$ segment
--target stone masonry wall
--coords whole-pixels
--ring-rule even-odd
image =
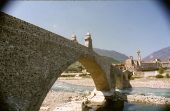
[[[38,111],[46,95],[54,83],[64,70],[70,65],[76,61],[80,62],[88,69],[91,74],[95,84],[97,90],[101,90],[109,91],[113,85],[110,81],[110,63],[97,54],[92,50],[82,45],[78,44],[51,32],[16,18],[0,12],[0,104],[0,110],[19,111]]]

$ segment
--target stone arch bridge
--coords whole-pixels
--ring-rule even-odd
[[[121,74],[121,71],[113,66],[108,62],[89,48],[72,41],[46,30],[6,14],[0,11],[0,104],[1,109],[5,110],[14,111],[38,111],[46,95],[54,83],[64,70],[70,65],[76,61],[78,61],[86,67],[91,74],[95,84],[97,91],[109,92],[114,91],[116,78],[117,78],[118,74]]]

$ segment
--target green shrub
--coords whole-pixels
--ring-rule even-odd
[[[75,75],[62,75],[59,77],[75,77]]]
[[[161,66],[158,71],[160,73],[158,74],[163,74],[164,72],[164,70]]]
[[[83,70],[81,69],[85,69],[85,68],[81,63],[77,62],[76,62],[72,64],[64,71],[67,73],[79,73]]]
[[[135,76],[137,77],[133,77],[139,79],[143,77],[141,77]]]
[[[131,75],[130,80],[139,79],[143,77],[134,76],[136,77],[132,76],[134,77],[132,77]]]
[[[170,76],[168,72],[166,75],[166,78],[170,78]]]
[[[86,76],[82,76],[82,78],[93,78],[91,76],[87,75]]]
[[[164,77],[160,74],[156,75],[156,78],[162,78]]]
[[[130,80],[134,80],[136,78],[131,76],[130,79]]]
[[[89,75],[85,73],[84,73],[80,76],[83,78],[92,78],[91,75]]]
[[[69,67],[64,71],[67,73],[76,73],[81,72],[82,69],[78,67]]]

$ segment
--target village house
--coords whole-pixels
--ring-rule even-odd
[[[140,51],[137,52],[138,60],[133,60],[133,58],[131,55],[130,58],[125,61],[125,69],[131,71],[143,71],[148,70],[146,71],[151,70],[155,70],[160,68],[161,67],[166,68],[170,68],[170,59],[166,62],[161,62],[161,60],[159,59],[155,59],[152,61],[141,61]]]

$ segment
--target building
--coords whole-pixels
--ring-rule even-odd
[[[165,68],[170,68],[170,59],[166,62],[162,62],[162,67]]]
[[[125,69],[131,71],[140,71],[151,70],[155,70],[161,67],[166,68],[170,68],[170,59],[166,62],[161,62],[161,61],[160,59],[156,59],[153,61],[148,62],[150,61],[141,61],[140,51],[137,52],[138,60],[133,60],[133,58],[131,55],[130,58],[125,61]]]
[[[134,61],[132,56],[130,56],[130,58],[125,61],[125,69],[131,71],[133,71],[134,70],[136,65],[135,64],[136,61]]]

